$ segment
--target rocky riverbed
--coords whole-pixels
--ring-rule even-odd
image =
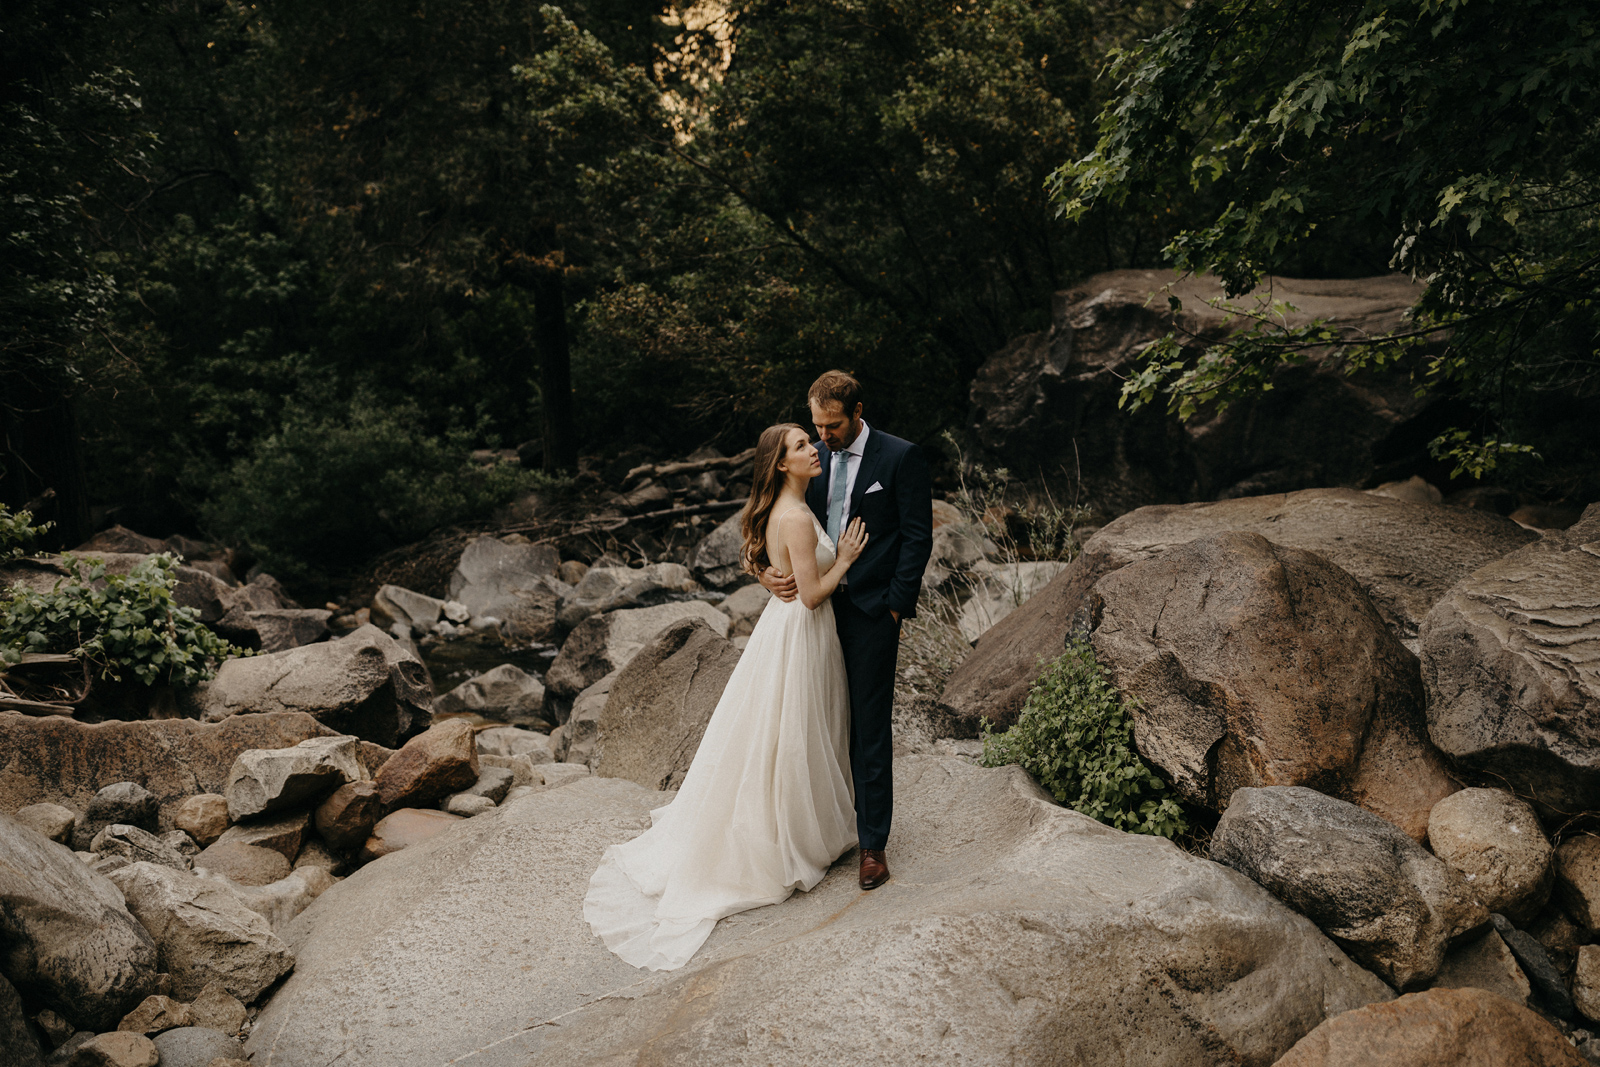
[[[81,548],[118,573],[158,550],[183,553],[176,597],[210,627],[258,653],[224,662],[214,679],[187,691],[105,690],[58,715],[0,711],[0,1060],[9,1065],[357,1067],[463,1063],[814,1063],[876,1049],[893,1062],[1087,1064],[1576,1064],[1600,1061],[1600,749],[1600,504],[1560,528],[1536,529],[1403,482],[1374,492],[1329,488],[1130,510],[1054,559],[1019,556],[996,520],[939,500],[921,617],[906,632],[896,713],[895,879],[871,895],[856,890],[850,855],[811,893],[725,920],[689,967],[667,975],[633,972],[607,953],[581,920],[582,892],[605,847],[637,834],[680,782],[767,595],[736,568],[741,457],[701,456],[615,471],[607,503],[578,527],[637,530],[632,548],[522,527],[449,541],[448,567],[417,589],[382,581],[356,601],[308,609],[221,549],[112,530]],[[1201,830],[1179,843],[1121,833],[1058,805],[1017,767],[979,767],[981,729],[1013,724],[1039,667],[1083,638],[1132,707],[1138,752],[1179,795]],[[59,559],[8,563],[0,579],[43,587],[63,576]],[[1090,333],[1102,306],[1076,311]]]

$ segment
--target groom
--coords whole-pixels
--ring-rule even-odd
[[[823,474],[811,482],[806,501],[835,542],[853,517],[863,518],[868,535],[867,547],[849,570],[832,599],[847,672],[851,706],[851,756],[860,849],[859,885],[865,890],[876,888],[890,878],[885,855],[892,814],[892,746],[891,717],[901,621],[913,616],[932,543],[931,487],[927,466],[917,445],[872,428],[863,420],[859,381],[842,371],[828,371],[816,380],[808,394]],[[795,581],[767,568],[760,582],[783,601],[795,598]]]

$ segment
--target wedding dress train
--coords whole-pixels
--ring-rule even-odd
[[[590,883],[583,915],[609,949],[631,965],[664,971],[682,967],[703,943],[720,917],[785,900],[795,888],[811,890],[834,861],[856,844],[853,786],[849,770],[849,697],[831,601],[809,611],[798,598],[786,603],[773,597],[761,615],[717,705],[675,800],[651,812],[652,826],[636,839],[608,848]],[[821,573],[833,566],[836,550],[818,525],[817,562]]]

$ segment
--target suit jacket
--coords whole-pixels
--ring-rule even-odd
[[[849,516],[863,518],[869,537],[864,551],[848,571],[846,591],[852,603],[869,615],[880,616],[894,609],[904,618],[914,617],[923,574],[932,548],[931,484],[927,465],[918,446],[873,427],[868,438],[850,497]],[[808,488],[806,500],[820,522],[826,527],[832,454],[825,444],[817,442],[823,470]],[[875,484],[882,488],[869,493]]]

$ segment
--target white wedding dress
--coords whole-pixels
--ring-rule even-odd
[[[651,812],[652,826],[634,840],[608,848],[590,882],[583,915],[609,949],[633,966],[666,971],[684,966],[723,916],[785,900],[795,888],[812,890],[836,859],[857,844],[852,780],[849,769],[849,702],[845,671],[831,601],[810,611],[798,598],[787,603],[773,597],[761,615],[717,705],[675,801]],[[835,561],[834,545],[818,524],[818,570],[825,573]]]

